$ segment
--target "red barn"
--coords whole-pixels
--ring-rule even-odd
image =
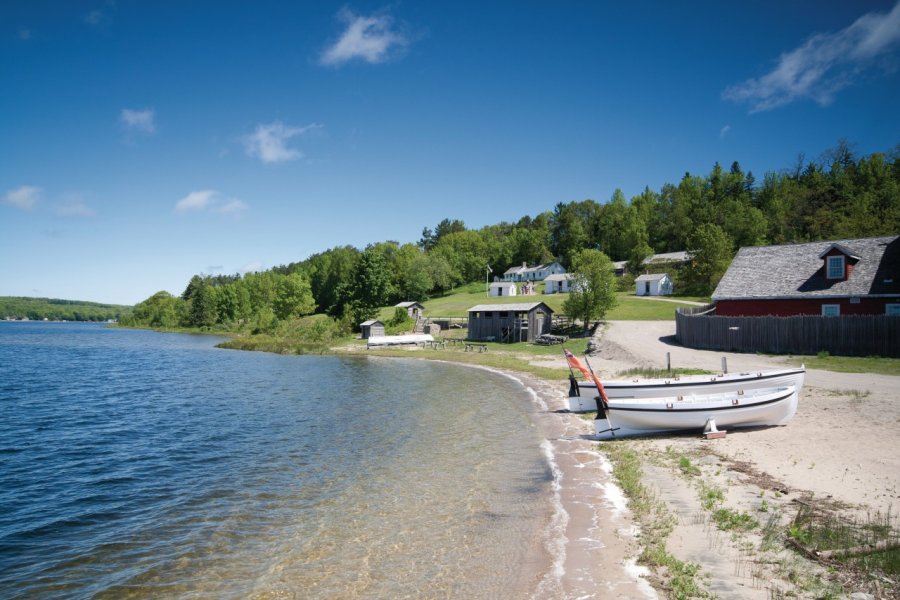
[[[715,314],[720,316],[867,315],[900,315],[900,235],[787,245],[741,248],[711,297],[716,306]]]

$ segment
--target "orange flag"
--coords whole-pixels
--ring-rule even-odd
[[[589,381],[592,379],[592,372],[580,362],[578,358],[569,351],[564,348],[564,353],[568,363],[571,368],[576,369],[581,372],[584,378]]]

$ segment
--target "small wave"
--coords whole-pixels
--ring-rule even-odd
[[[549,440],[542,440],[541,448],[553,474],[552,497],[554,512],[547,530],[545,546],[552,559],[552,567],[539,584],[532,598],[542,598],[552,594],[559,594],[562,590],[562,580],[565,574],[566,547],[568,542],[565,532],[569,521],[569,516],[562,503],[561,492],[562,472],[558,466],[552,444]]]

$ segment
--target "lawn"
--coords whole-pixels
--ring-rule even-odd
[[[428,317],[465,317],[469,308],[479,304],[494,304],[544,302],[557,314],[564,314],[562,307],[569,294],[556,294],[546,295],[542,294],[542,284],[537,287],[538,294],[527,296],[499,297],[487,297],[484,283],[476,283],[463,286],[446,295],[424,301],[425,313]],[[631,292],[619,292],[618,297],[618,306],[612,309],[605,318],[609,320],[674,320],[675,309],[681,306],[686,307],[690,304],[675,303],[667,301],[638,298]],[[694,301],[705,301],[706,299],[692,299]],[[392,315],[392,311],[387,311]]]

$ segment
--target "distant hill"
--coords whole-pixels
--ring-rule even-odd
[[[60,320],[75,321],[96,321],[119,320],[121,316],[131,311],[131,306],[104,304],[91,302],[44,298],[18,297],[0,297],[0,319]]]

